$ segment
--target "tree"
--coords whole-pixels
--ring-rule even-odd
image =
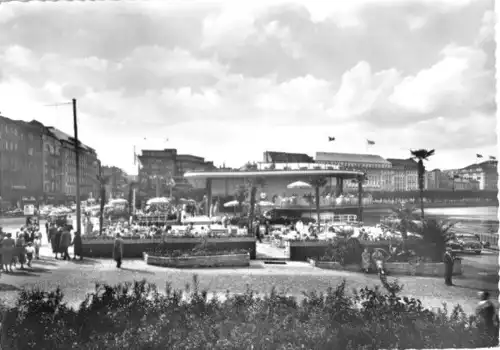
[[[452,190],[454,193],[455,189],[455,180],[460,178],[460,176],[456,174],[451,176],[450,177],[451,181],[452,179]]]
[[[252,228],[256,201],[256,197],[257,189],[259,188],[263,188],[265,185],[265,179],[261,177],[256,177],[247,180],[247,187],[249,190],[250,209],[249,214],[249,226],[251,230]]]
[[[238,207],[241,209],[243,204],[246,200],[249,194],[248,188],[244,185],[239,185],[235,190],[234,197],[234,201],[235,199],[238,203]]]
[[[395,207],[391,208],[392,212],[391,217],[396,220],[396,223],[393,225],[395,229],[399,231],[401,234],[403,242],[403,251],[406,251],[406,243],[408,236],[408,232],[411,232],[417,230],[417,226],[414,222],[416,218],[414,213],[415,211],[415,207],[410,205],[405,205],[407,206]]]
[[[327,183],[327,179],[324,177],[314,177],[316,178],[312,178],[310,182],[311,184],[315,189],[316,207],[317,218],[318,232],[320,229],[320,188],[324,187]]]
[[[418,160],[418,183],[420,194],[421,217],[424,218],[424,201],[423,203],[424,195],[424,181],[425,171],[424,160],[428,160],[433,154],[434,156],[435,151],[434,149],[429,151],[425,149],[420,149],[418,150],[412,150],[410,151],[412,155],[412,159]]]
[[[312,193],[308,193],[303,196],[303,197],[309,205],[310,210],[309,211],[310,217],[312,216],[311,213],[311,208],[314,202],[314,197]]]
[[[441,261],[446,249],[446,243],[455,236],[450,230],[454,227],[455,224],[446,222],[432,218],[423,221],[422,226],[419,232],[422,236],[424,247],[424,252],[434,261]]]
[[[135,204],[136,204],[133,199],[133,190],[138,188],[139,182],[136,181],[126,180],[126,184],[128,196],[129,210],[129,216],[132,216],[133,212],[133,208],[135,208]]]
[[[102,235],[104,217],[103,219],[104,214],[104,210],[106,199],[106,191],[105,187],[108,183],[110,178],[109,176],[97,175],[97,178],[99,182],[100,190],[100,206],[99,227],[99,235]]]

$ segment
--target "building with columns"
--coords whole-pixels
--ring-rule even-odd
[[[366,181],[364,184],[365,191],[390,191],[394,190],[392,164],[380,156],[376,155],[366,154],[332,153],[334,152],[317,152],[315,160],[317,164],[328,164],[337,165],[347,169],[355,169],[360,170],[366,173]],[[347,181],[343,186],[346,191],[357,191],[357,184],[351,181]]]
[[[419,189],[418,184],[418,166],[417,162],[412,159],[400,159],[388,158],[387,161],[391,162],[392,168],[392,174],[393,182],[392,191],[415,191]]]

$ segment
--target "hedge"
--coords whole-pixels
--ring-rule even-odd
[[[467,316],[457,305],[450,316],[445,308],[435,312],[425,309],[419,300],[398,296],[402,287],[395,283],[384,282],[385,290],[364,288],[347,295],[345,281],[335,289],[331,288],[323,293],[308,293],[301,302],[272,290],[269,294],[259,298],[250,289],[243,295],[227,295],[224,301],[208,297],[207,291],[199,291],[195,276],[192,291],[175,291],[167,284],[165,293],[159,293],[157,287],[144,281],[114,286],[100,285],[81,304],[77,310],[70,309],[63,301],[63,293],[59,290],[48,292],[39,290],[21,291],[15,308],[8,309],[3,313],[2,328],[2,349],[235,349],[362,349],[385,348],[466,348],[496,346],[494,334],[485,331],[473,316]]]

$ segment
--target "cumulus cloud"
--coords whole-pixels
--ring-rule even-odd
[[[476,153],[492,153],[497,140],[494,132],[496,107],[494,77],[493,5],[490,0],[331,1],[256,1],[237,4],[199,0],[195,2],[158,2],[3,4],[0,18],[0,112],[12,118],[30,120],[35,118],[71,133],[70,111],[49,109],[42,105],[77,98],[83,139],[97,149],[104,161],[132,170],[131,143],[137,143],[145,137],[163,139],[167,136],[182,153],[191,153],[236,166],[248,160],[258,160],[265,149],[312,153],[325,150],[327,136],[336,135],[336,151],[365,152],[365,138],[376,139],[376,152],[388,157],[406,157],[409,148],[432,147],[438,148],[437,167],[454,167],[468,161],[458,150],[467,149],[473,161]],[[161,147],[166,145],[154,144],[139,147]]]

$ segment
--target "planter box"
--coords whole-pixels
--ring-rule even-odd
[[[124,239],[124,258],[141,258],[144,252],[153,249],[158,245],[163,242],[167,245],[167,249],[172,250],[178,250],[182,251],[191,250],[203,242],[204,238],[166,237],[167,238],[143,239]],[[249,250],[251,259],[255,259],[256,255],[256,237],[225,237],[223,238],[207,238],[208,243],[214,244],[222,250],[227,250],[244,249]],[[83,255],[87,257],[94,257],[111,258],[113,248],[114,240],[82,240]]]
[[[308,261],[308,259],[323,256],[326,252],[330,244],[329,242],[325,241],[288,241],[287,245],[289,249],[290,259],[292,261]]]
[[[390,262],[385,264],[388,273],[397,274],[409,275],[416,276],[444,276],[445,271],[445,267],[444,263],[420,262],[422,263],[396,262]],[[455,261],[453,268],[453,276],[462,275],[463,271],[461,261]]]
[[[360,272],[361,268],[359,264],[349,264],[342,266],[339,262],[327,261],[320,261],[313,259],[309,259],[310,264],[315,267],[322,268],[320,269],[340,270],[345,271]]]
[[[181,268],[217,267],[248,267],[250,264],[250,254],[236,254],[212,256],[199,256],[177,257],[165,257],[151,256],[144,252],[144,259],[147,264],[166,267]]]
[[[389,274],[398,275],[428,276],[444,277],[445,269],[444,263],[424,263],[416,264],[404,262],[396,262],[394,263],[386,263],[385,266],[386,270]],[[309,261],[312,266],[324,269],[339,270],[357,272],[361,271],[360,265],[356,264],[350,264],[343,266],[339,262],[319,261],[310,258]],[[457,261],[454,263],[453,276],[462,275],[463,272],[461,261]]]

